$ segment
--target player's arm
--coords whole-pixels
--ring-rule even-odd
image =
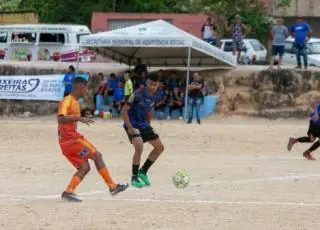
[[[149,122],[150,124],[152,119],[153,115],[152,117],[153,111],[154,110],[150,110],[147,114],[147,119]]]
[[[135,100],[135,93],[132,93],[126,101],[126,102],[121,111],[121,115],[126,127],[128,130],[129,134],[133,134],[134,133],[134,129],[130,121],[130,119],[128,113],[131,107]]]
[[[91,119],[84,117],[76,116],[72,116],[68,115],[68,109],[71,105],[71,101],[65,99],[60,103],[57,115],[57,119],[59,124],[65,124],[69,123],[78,122],[78,121],[84,123],[88,125],[93,123],[95,122]]]

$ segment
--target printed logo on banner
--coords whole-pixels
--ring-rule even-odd
[[[29,93],[33,91],[39,86],[40,80],[39,78],[35,78],[33,79],[0,79],[0,92],[17,93]]]
[[[28,100],[43,100],[60,101],[63,97],[64,89],[64,85],[63,81],[64,75],[48,75],[26,76],[28,75],[20,76],[0,76],[0,99],[5,99]]]

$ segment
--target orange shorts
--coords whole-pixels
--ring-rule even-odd
[[[96,151],[95,147],[87,140],[84,138],[80,138],[75,141],[71,143],[69,142],[64,143],[60,143],[60,146],[64,156],[68,159],[75,168],[79,168],[81,164],[82,164],[88,160],[90,156],[92,156]]]

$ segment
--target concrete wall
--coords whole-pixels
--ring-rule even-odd
[[[133,20],[143,20],[148,21],[161,19],[166,20],[170,20],[173,24],[181,29],[190,33],[198,37],[201,37],[201,33],[200,31],[203,24],[205,23],[207,16],[203,14],[165,14],[159,13],[161,14],[153,13],[93,13],[91,24],[91,29],[93,33],[100,31],[108,31],[109,20],[122,20],[126,21]]]

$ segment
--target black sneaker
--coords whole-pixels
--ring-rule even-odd
[[[296,69],[301,69],[302,67],[303,66],[299,65],[294,68]]]
[[[112,196],[116,195],[117,194],[126,190],[129,186],[128,182],[127,184],[117,184],[116,188],[111,190],[111,188],[109,191]]]
[[[72,202],[81,202],[83,201],[79,198],[77,196],[75,193],[71,193],[64,191],[62,194],[61,198],[63,201]]]
[[[197,123],[200,124],[201,124],[201,123],[200,119],[197,119]]]
[[[188,120],[187,124],[191,124],[192,122],[192,120]]]

